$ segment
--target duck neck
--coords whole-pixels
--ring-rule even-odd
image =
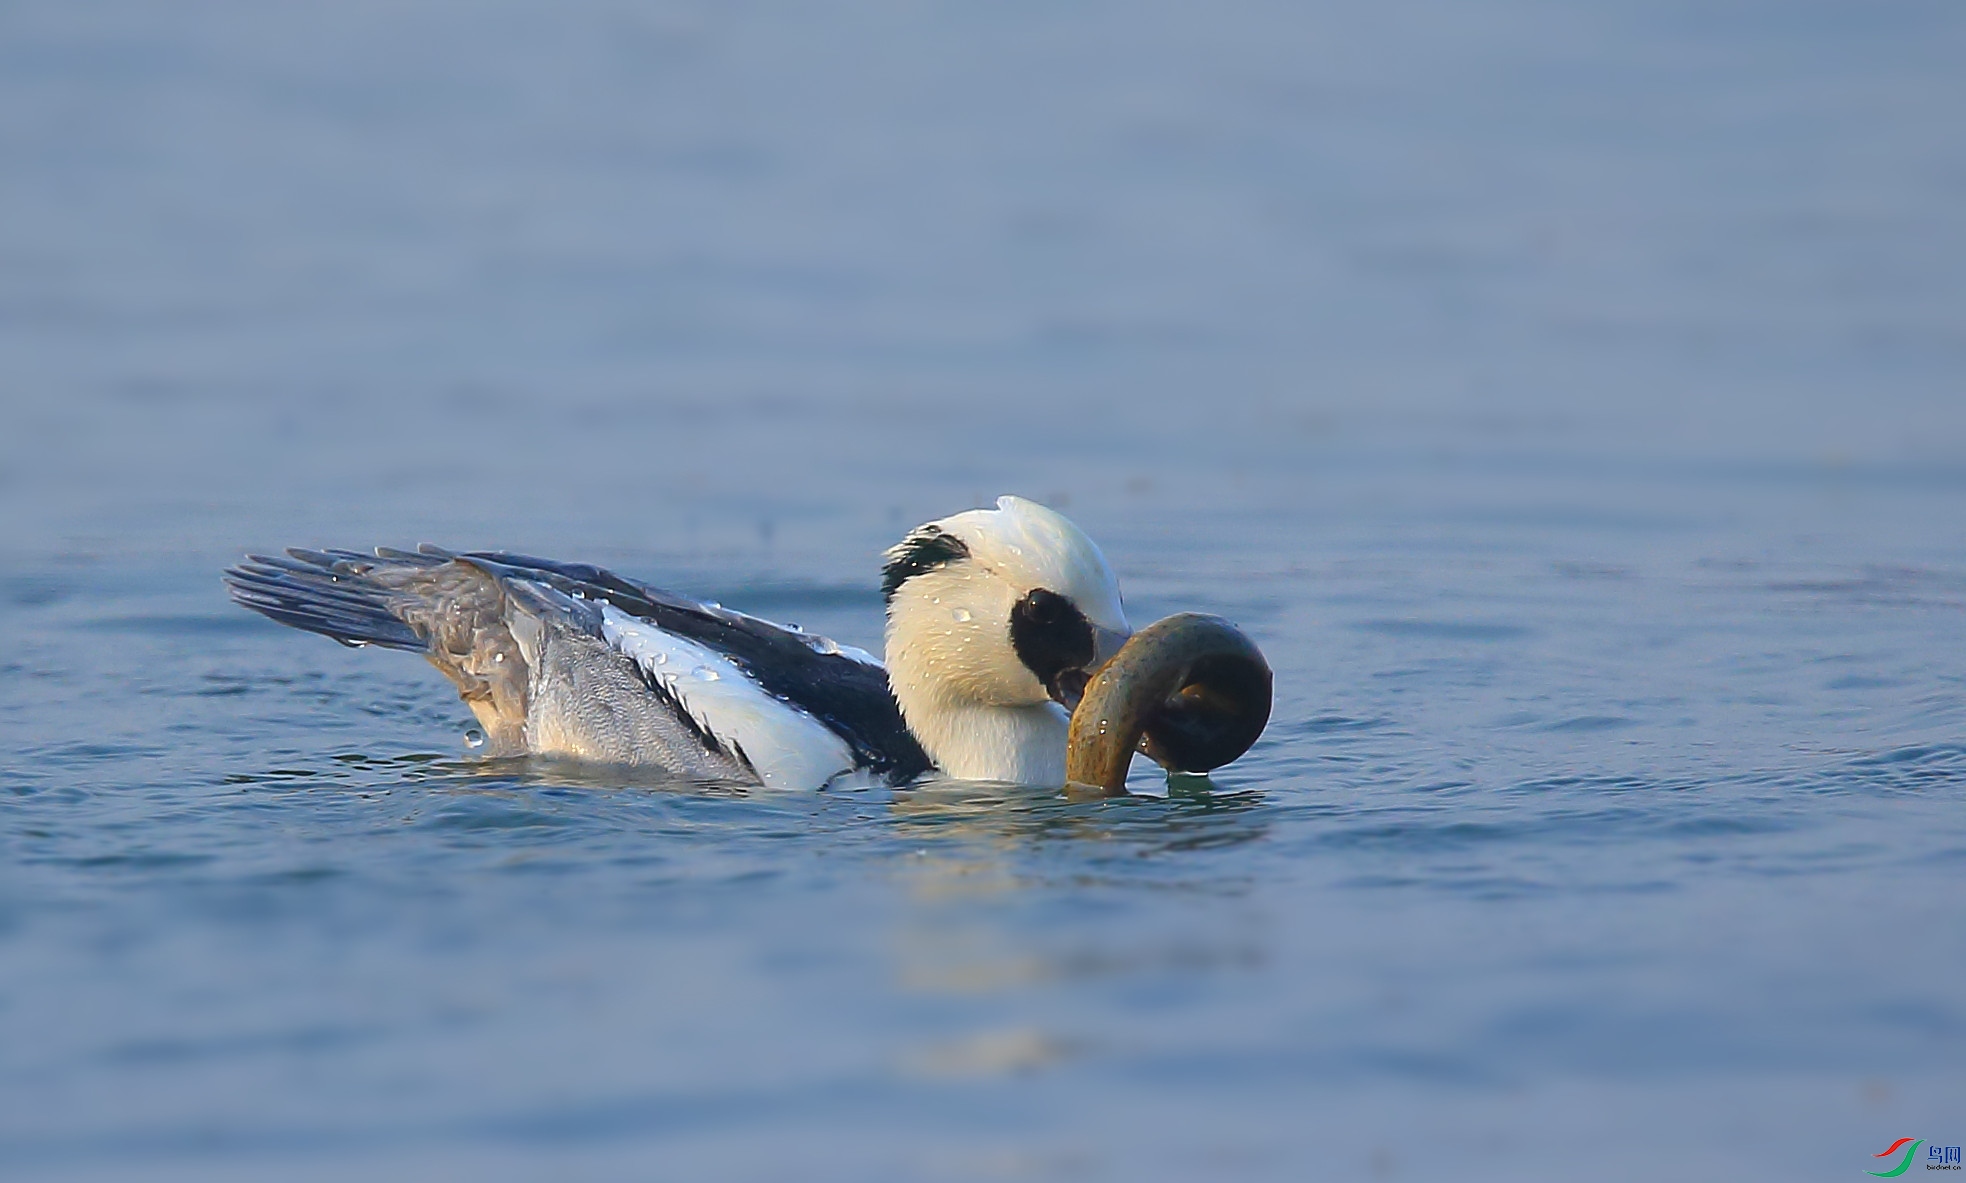
[[[1063,785],[1069,715],[1056,703],[1012,706],[942,701],[896,693],[905,720],[922,747],[945,775],[959,779],[999,781],[1039,785]]]

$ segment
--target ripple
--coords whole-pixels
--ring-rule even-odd
[[[1635,725],[1636,720],[1623,716],[1593,715],[1583,715],[1569,718],[1545,725],[1542,729],[1549,732],[1600,732],[1627,728]]]
[[[1355,718],[1338,715],[1326,715],[1307,718],[1290,725],[1290,730],[1300,734],[1317,735],[1345,734],[1380,730],[1390,726],[1392,721],[1382,718]]]
[[[1405,638],[1458,641],[1491,642],[1516,639],[1528,636],[1531,630],[1523,626],[1504,623],[1471,621],[1444,621],[1413,619],[1381,619],[1354,623],[1350,626],[1355,630]]]
[[[42,607],[60,603],[72,597],[79,589],[79,584],[69,579],[47,576],[22,575],[0,578],[0,601],[19,607]]]
[[[80,623],[79,627],[93,632],[134,634],[152,636],[217,635],[236,635],[260,633],[267,627],[266,623],[245,613],[233,612],[225,614],[137,615],[98,618]]]

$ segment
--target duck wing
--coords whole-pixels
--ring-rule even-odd
[[[856,766],[874,772],[894,784],[926,773],[931,763],[904,723],[880,661],[863,651],[742,613],[627,579],[598,567],[498,552],[475,552],[461,556],[513,581],[527,581],[586,603],[603,605],[602,631],[620,651],[638,653],[637,662],[671,676],[686,693],[691,679],[710,686],[726,680],[721,669],[709,667],[720,676],[707,682],[691,670],[675,671],[676,658],[657,663],[657,655],[699,647],[735,669],[740,684],[754,687],[770,700],[815,718],[848,745]]]
[[[288,551],[285,558],[254,556],[225,574],[233,599],[276,620],[344,642],[421,652],[451,679],[501,752],[560,753],[609,762],[659,765],[684,774],[755,781],[776,787],[817,787],[856,769],[897,784],[926,772],[930,763],[902,721],[882,667],[873,657],[826,640],[621,577],[601,568],[499,552],[454,553],[425,545],[414,552]]]

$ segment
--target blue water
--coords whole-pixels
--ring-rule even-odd
[[[1966,74],[1957,4],[1052,5],[133,4],[0,9],[0,1172],[10,1179],[1857,1178],[1894,1139],[1966,1136]],[[1059,504],[1104,545],[1139,623],[1183,608],[1230,615],[1260,641],[1279,676],[1274,723],[1251,754],[1202,783],[1101,804],[960,785],[821,795],[752,794],[469,756],[463,707],[422,663],[287,632],[226,604],[215,575],[242,552],[293,544],[497,546],[592,562],[878,649],[877,554],[907,527],[1007,491]]]

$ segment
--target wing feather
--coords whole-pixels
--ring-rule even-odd
[[[528,580],[589,602],[603,604],[666,633],[715,651],[772,697],[798,708],[837,734],[852,750],[857,764],[896,784],[927,772],[931,764],[903,720],[891,693],[885,670],[868,655],[822,637],[796,632],[757,618],[626,579],[598,567],[496,552],[474,552],[460,556],[511,579]]]
[[[865,769],[897,784],[925,772],[931,764],[899,715],[882,666],[867,654],[740,613],[628,580],[597,567],[495,552],[458,554],[425,544],[411,551],[290,550],[285,557],[252,556],[225,574],[234,600],[277,621],[342,641],[420,652],[448,676],[503,751],[563,751],[604,759],[664,763],[684,772],[720,775],[749,771],[766,784],[817,787],[847,769]],[[611,651],[626,669],[614,673],[588,665]]]

